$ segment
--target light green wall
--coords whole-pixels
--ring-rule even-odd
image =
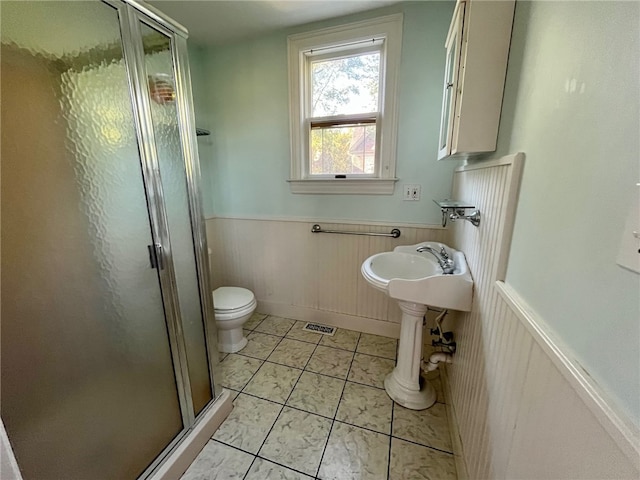
[[[639,47],[638,43],[640,3],[634,2],[519,2],[517,5],[499,140],[499,154],[524,151],[526,158],[507,280],[573,350],[590,375],[615,397],[633,420],[640,425],[640,277],[616,265],[616,259],[635,183],[639,181]]]
[[[189,63],[192,82],[192,86],[195,108],[196,126],[200,128],[210,129],[211,119],[210,110],[206,108],[207,90],[207,81],[205,73],[205,59],[206,53],[203,49],[193,45],[189,45]],[[213,190],[212,185],[213,171],[212,152],[213,148],[211,136],[199,136],[197,142],[200,161],[201,173],[201,187],[204,216],[210,218],[213,214]]]
[[[204,67],[204,90],[197,87],[195,96],[196,110],[212,131],[208,147],[200,149],[200,157],[206,177],[204,181],[207,198],[205,208],[206,215],[246,216],[308,217],[320,220],[325,219],[363,220],[438,224],[441,214],[431,199],[448,197],[455,162],[436,162],[442,82],[444,71],[444,43],[454,2],[411,2],[352,16],[292,29],[229,45],[206,49],[198,60]],[[287,34],[365,19],[397,12],[404,12],[404,30],[399,88],[399,123],[396,194],[392,195],[291,195],[288,183],[290,165],[287,54]],[[422,185],[422,199],[418,202],[403,202],[401,196],[402,183],[417,183]]]

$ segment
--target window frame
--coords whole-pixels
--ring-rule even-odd
[[[401,51],[403,14],[395,14],[369,20],[288,36],[291,167],[289,183],[292,193],[329,194],[393,194],[395,183],[397,132],[397,85]],[[334,175],[310,175],[310,122],[307,114],[311,110],[310,69],[311,61],[323,58],[336,58],[368,51],[379,51],[381,55],[379,95],[379,111],[376,118],[376,154],[374,174],[361,174],[336,179]],[[345,116],[322,117],[339,120]],[[358,113],[347,117],[356,118]],[[313,55],[312,50],[321,51]],[[372,42],[369,47],[365,42]]]
[[[304,123],[303,140],[307,141],[305,148],[308,156],[306,161],[302,160],[302,172],[303,178],[323,180],[336,180],[335,174],[314,174],[310,173],[311,159],[311,133],[314,128],[314,124],[330,124],[336,127],[357,124],[373,123],[376,127],[376,148],[380,143],[380,135],[381,129],[379,128],[384,95],[380,95],[380,88],[383,84],[385,53],[383,49],[383,39],[373,43],[369,40],[365,43],[359,42],[355,45],[350,45],[340,48],[321,49],[319,53],[309,53],[305,51],[304,91],[302,95],[304,99]],[[313,92],[312,87],[312,66],[314,62],[340,59],[369,54],[377,52],[380,56],[380,67],[378,79],[378,99],[376,112],[350,114],[346,115],[333,115],[321,117],[312,117]],[[358,174],[355,178],[378,178],[380,167],[380,152],[376,149],[374,160],[374,174]]]

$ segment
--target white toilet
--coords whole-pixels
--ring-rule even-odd
[[[257,303],[254,294],[248,289],[237,287],[228,287],[220,287],[213,291],[213,298],[215,313],[215,318],[218,330],[218,348],[220,352],[229,353],[234,353],[239,351],[246,346],[247,341],[242,328],[244,324],[252,315],[256,308]]]

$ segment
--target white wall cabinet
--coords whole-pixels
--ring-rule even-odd
[[[458,0],[445,45],[447,54],[443,90],[443,101],[439,142],[438,159],[465,157],[476,154],[495,151],[501,110],[515,4],[513,0],[494,1],[488,0]]]

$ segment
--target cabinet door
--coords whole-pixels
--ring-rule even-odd
[[[465,7],[465,2],[458,2],[453,17],[445,45],[446,53],[445,75],[443,89],[443,102],[441,116],[441,124],[439,140],[438,160],[448,157],[451,153],[451,148],[454,131],[453,132],[455,106],[457,98],[457,88],[460,64],[463,22]]]

